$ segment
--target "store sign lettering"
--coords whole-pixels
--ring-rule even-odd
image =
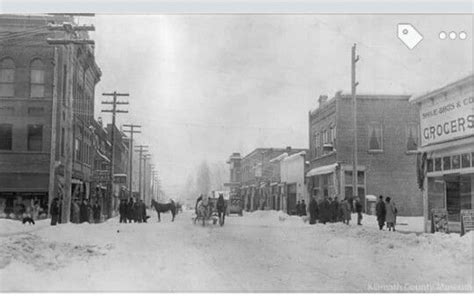
[[[474,97],[469,97],[458,99],[451,102],[442,101],[433,105],[428,102],[422,105],[420,115],[420,122],[422,142],[422,146],[424,146],[474,134]]]

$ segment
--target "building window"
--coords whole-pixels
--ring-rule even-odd
[[[353,177],[352,170],[345,170],[344,174],[345,184],[345,197],[349,198],[354,196],[353,189],[352,179]],[[357,196],[361,198],[363,200],[365,197],[365,172],[363,171],[358,171],[357,174]]]
[[[28,115],[33,116],[39,116],[44,114],[44,108],[42,107],[29,107],[28,110]]]
[[[451,168],[451,157],[447,156],[448,157],[443,157],[443,170],[450,170]]]
[[[10,124],[0,124],[0,150],[12,150],[12,125]]]
[[[419,138],[418,137],[418,125],[416,124],[411,124],[407,125],[407,134],[406,132],[407,138],[407,152],[413,152],[417,151]]]
[[[368,137],[369,143],[369,150],[372,151],[383,151],[383,140],[382,142],[383,136],[382,131],[382,127],[380,123],[373,123],[371,124],[370,124],[368,129],[369,133],[368,132],[369,139]]]
[[[431,159],[427,159],[427,172],[433,172],[434,170],[434,168],[433,159],[429,158]]]
[[[13,60],[9,58],[5,58],[0,61],[0,97],[13,97],[14,95],[14,90],[15,70],[15,65]]]
[[[452,158],[452,169],[459,169],[460,167],[460,155],[453,155]]]
[[[314,140],[315,148],[315,157],[319,157],[319,153],[320,141],[319,133],[315,134],[315,142]]]
[[[30,97],[33,98],[43,98],[44,96],[44,87],[45,89],[44,82],[45,74],[43,62],[39,59],[35,59],[31,62],[30,67]]]
[[[435,171],[442,171],[442,159],[440,158],[435,158],[435,163],[434,167]]]
[[[6,115],[4,116],[10,115],[14,115],[14,108],[12,107],[6,106],[8,107],[0,107],[0,115]]]
[[[462,168],[469,168],[471,164],[471,161],[470,156],[472,156],[468,153],[464,154],[462,154],[461,157],[461,164]]]
[[[41,125],[28,125],[28,150],[31,151],[40,151],[42,150],[43,130],[43,126]]]

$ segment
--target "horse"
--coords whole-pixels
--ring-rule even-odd
[[[196,223],[198,219],[201,219],[202,221],[202,226],[205,226],[205,223],[207,219],[209,219],[211,212],[209,208],[209,204],[205,205],[204,202],[203,203],[202,200],[197,203],[196,212],[196,218],[194,219],[194,223]]]
[[[174,202],[174,201],[171,200],[171,202],[165,204],[156,202],[154,199],[151,202],[153,207],[154,207],[157,212],[158,218],[158,222],[161,222],[160,213],[165,213],[169,211],[171,211],[172,217],[172,222],[174,221],[176,213],[176,206]]]

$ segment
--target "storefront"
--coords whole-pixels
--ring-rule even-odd
[[[423,198],[425,225],[425,231],[431,231],[431,218],[433,211],[446,211],[448,220],[448,232],[460,232],[461,210],[471,210],[474,200],[474,100],[473,91],[474,75],[465,78],[422,96],[412,98],[410,102],[420,104],[420,127],[421,141],[419,169],[420,178],[423,183]]]
[[[24,214],[32,215],[35,210],[35,218],[46,218],[48,207],[48,174],[32,174],[25,173],[19,174],[11,173],[9,174],[0,174],[0,184],[2,185],[0,191],[0,217],[5,218],[19,219],[23,217]]]

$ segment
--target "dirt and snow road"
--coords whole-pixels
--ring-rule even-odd
[[[473,271],[473,235],[469,234],[461,238],[456,234],[408,234],[381,232],[371,227],[341,224],[309,225],[296,217],[289,217],[281,213],[270,211],[248,214],[243,217],[228,217],[225,227],[192,225],[190,213],[179,214],[173,224],[166,214],[160,223],[156,223],[156,213],[151,213],[153,220],[147,224],[120,224],[114,219],[102,224],[62,225],[55,227],[46,226],[44,221],[35,226],[23,225],[16,221],[0,220],[0,289],[4,291],[178,291],[183,292],[210,291],[234,292],[381,291],[472,291]]]

